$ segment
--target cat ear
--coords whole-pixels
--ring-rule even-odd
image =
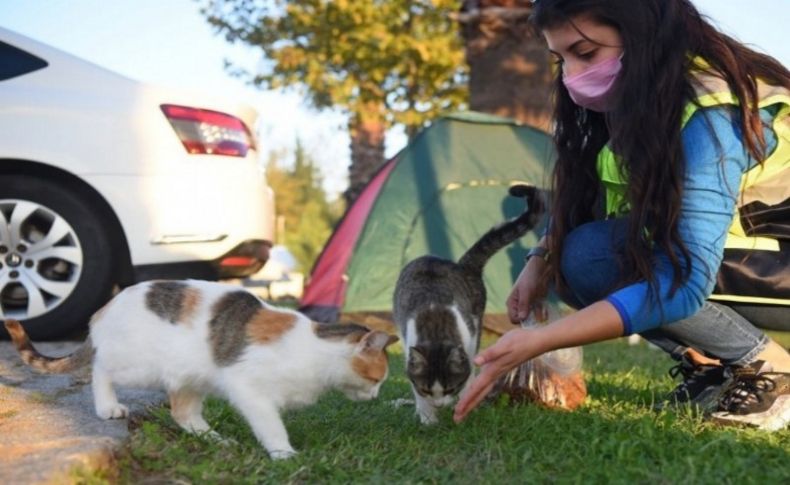
[[[426,357],[421,350],[416,347],[410,347],[409,352],[408,362],[407,366],[410,374],[417,375],[422,374],[427,367],[428,362]]]
[[[384,346],[384,348],[386,348],[391,345],[399,341],[399,339],[397,336],[393,335],[388,335],[388,337],[387,341]]]
[[[462,347],[453,347],[450,351],[447,358],[448,368],[454,373],[461,373],[467,371],[469,367],[468,358],[465,352]]]
[[[398,341],[398,337],[394,336],[382,331],[372,331],[365,335],[361,342],[363,352],[364,351],[373,351],[378,352],[383,350],[388,346]]]
[[[409,356],[410,360],[413,358],[418,358],[425,362],[427,362],[427,357],[426,355],[420,347],[413,346],[409,348]]]

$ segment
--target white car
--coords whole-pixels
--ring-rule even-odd
[[[190,278],[213,279],[247,276],[259,270],[267,259],[274,231],[273,193],[264,180],[252,131],[257,115],[252,108],[209,96],[184,93],[137,82],[19,34],[0,28],[0,319],[18,318],[34,338],[56,338],[81,328],[110,295],[113,288],[152,278]]]

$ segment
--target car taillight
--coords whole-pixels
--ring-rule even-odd
[[[256,259],[252,257],[240,256],[232,256],[223,258],[220,262],[220,266],[227,267],[241,267],[250,266],[256,262]]]
[[[165,104],[160,107],[170,122],[187,151],[192,154],[209,154],[244,157],[250,148],[254,148],[253,138],[248,128],[243,121],[236,117],[217,111]]]

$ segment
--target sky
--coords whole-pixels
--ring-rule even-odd
[[[270,151],[285,150],[292,151],[298,137],[318,164],[324,177],[324,186],[331,197],[339,194],[347,186],[347,168],[350,162],[345,116],[339,111],[318,112],[308,106],[298,91],[261,91],[228,74],[223,67],[225,58],[254,71],[260,63],[259,53],[245,46],[231,45],[215,32],[200,13],[201,2],[194,0],[0,0],[0,26],[49,44],[134,79],[174,87],[220,93],[247,101],[257,109],[261,116],[258,128],[261,150],[264,156]],[[783,38],[790,23],[790,0],[691,0],[723,31],[790,66],[790,42]],[[387,137],[386,156],[392,156],[404,146],[406,139],[401,130],[392,130]]]

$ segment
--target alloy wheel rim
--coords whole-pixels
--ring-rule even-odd
[[[46,314],[65,301],[74,290],[79,280],[83,266],[83,253],[77,233],[71,225],[56,212],[41,204],[29,200],[13,199],[0,199],[0,318],[30,319]]]

